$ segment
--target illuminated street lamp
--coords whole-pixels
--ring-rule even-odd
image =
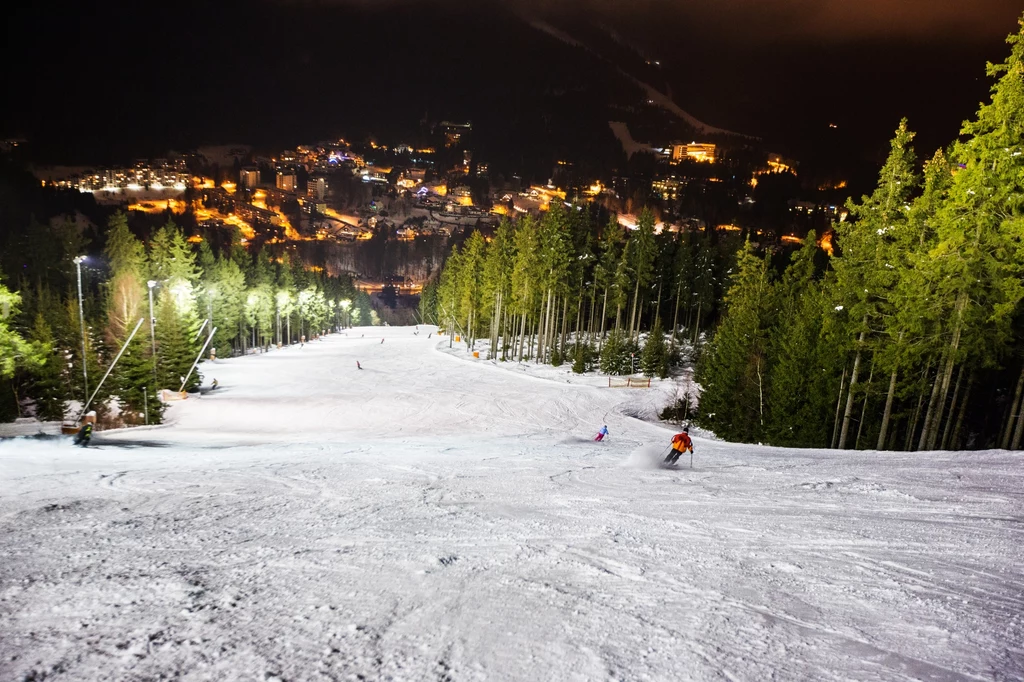
[[[82,363],[84,386],[84,396],[88,397],[88,384],[86,352],[86,332],[84,322],[84,314],[82,286],[81,263],[86,260],[86,256],[77,256],[73,260],[76,266],[77,272],[78,299],[79,303],[80,323],[82,334]]]
[[[348,299],[344,299],[339,302],[339,304],[345,315],[345,321],[344,323],[346,328],[350,326],[349,317],[349,309],[352,304],[352,301]]]
[[[152,355],[154,360],[153,369],[154,377],[154,381],[156,381],[156,356],[155,333],[155,319],[153,313],[153,288],[158,285],[156,280],[150,280],[147,282],[149,297],[149,309],[151,336]]]

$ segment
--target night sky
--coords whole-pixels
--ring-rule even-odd
[[[568,46],[553,46],[528,24],[538,18],[564,28],[586,25],[587,42],[602,41],[620,52],[662,62],[655,86],[670,88],[678,105],[711,124],[764,138],[765,143],[799,156],[852,153],[869,163],[885,152],[888,138],[902,116],[909,117],[923,155],[950,141],[988,92],[984,63],[1005,58],[1005,36],[1016,30],[1020,4],[1003,0],[772,0],[636,1],[574,0],[505,3],[384,0],[263,1],[206,3],[189,1],[177,3],[104,3],[93,9],[82,3],[59,9],[44,3],[29,4],[7,16],[6,62],[13,95],[3,109],[0,134],[27,136],[51,160],[108,162],[215,142],[247,142],[259,145],[290,144],[338,133],[400,134],[426,117],[472,117],[502,127],[502,109],[515,108],[515,99],[502,100],[502,88],[524,80],[523,65],[536,72],[538,62],[564,60]],[[567,68],[556,77],[570,80],[587,78]],[[518,118],[530,116],[526,95]]]

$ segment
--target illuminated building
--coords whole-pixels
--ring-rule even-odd
[[[469,187],[463,186],[458,186],[449,191],[448,196],[453,199],[453,204],[460,206],[473,206],[471,191]]]
[[[387,183],[388,179],[388,175],[392,172],[392,168],[388,167],[368,166],[363,168],[361,177],[364,182],[370,182]]]
[[[178,159],[173,162],[163,159],[154,159],[153,161],[139,160],[130,168],[119,167],[95,170],[86,170],[68,177],[50,180],[53,184],[59,187],[92,193],[100,192],[119,193],[123,190],[134,192],[145,190],[163,191],[168,190],[183,191],[191,182],[191,177],[183,159]]]
[[[316,202],[323,202],[326,196],[328,187],[326,178],[321,176],[310,177],[307,183],[307,187],[306,196],[312,199]]]
[[[401,174],[396,184],[399,188],[406,189],[414,189],[425,180],[426,173],[425,169],[417,168],[406,168]]]
[[[487,163],[477,163],[476,173],[477,177],[488,177],[489,173],[489,167]]]
[[[663,200],[673,200],[678,199],[681,183],[675,176],[664,178],[658,178],[652,181],[651,192]]]
[[[278,215],[275,211],[250,204],[242,202],[235,202],[233,208],[233,213],[243,220],[251,225],[264,224],[278,224],[279,220]]]
[[[671,162],[677,163],[683,160],[689,160],[701,162],[714,163],[716,159],[716,145],[709,143],[699,143],[693,142],[688,144],[682,143],[673,143],[671,147]]]
[[[282,170],[277,172],[276,179],[276,188],[285,191],[295,191],[296,185],[296,176],[295,172]]]
[[[259,173],[257,169],[251,168],[244,168],[240,171],[239,186],[245,189],[255,189],[259,183]]]

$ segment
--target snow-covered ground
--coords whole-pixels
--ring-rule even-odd
[[[1024,456],[1003,452],[889,454],[790,450],[696,440],[694,469],[664,470],[652,465],[673,431],[633,417],[649,415],[673,388],[609,389],[592,376],[576,380],[563,369],[510,367],[473,358],[420,328],[359,329],[294,348],[204,365],[206,379],[220,381],[217,391],[170,406],[167,426],[98,433],[96,449],[82,450],[53,439],[0,440],[0,680],[263,680],[780,680],[1023,679],[1024,673]],[[603,423],[611,430],[608,442],[591,441]]]

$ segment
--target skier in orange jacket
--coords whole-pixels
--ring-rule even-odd
[[[682,432],[674,435],[672,439],[672,449],[665,461],[666,464],[675,464],[681,455],[686,452],[693,453],[693,447],[692,442],[688,434],[688,426]]]

